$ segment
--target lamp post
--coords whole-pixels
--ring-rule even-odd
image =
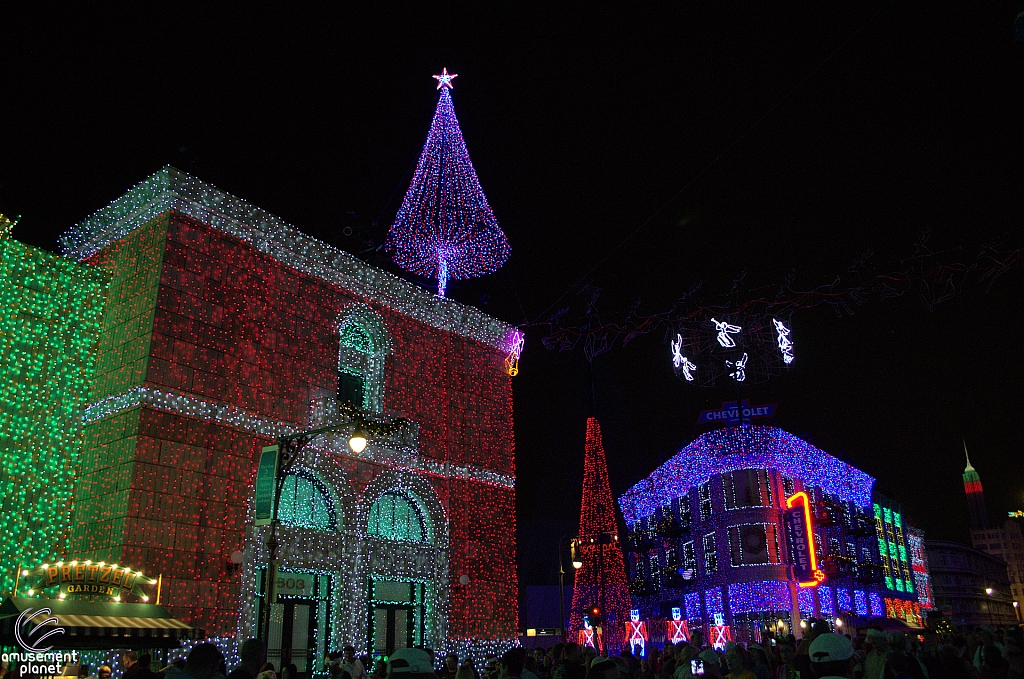
[[[560,625],[561,639],[564,644],[566,640],[565,609],[564,586],[564,549],[563,545],[567,544],[570,552],[571,563],[574,570],[578,570],[583,565],[579,551],[578,538],[564,535],[560,538],[558,547],[559,565]]]
[[[276,595],[277,528],[279,524],[278,512],[284,479],[294,465],[303,449],[317,436],[352,429],[347,443],[354,454],[361,454],[373,437],[393,433],[409,422],[404,418],[373,418],[349,403],[340,403],[337,408],[346,418],[345,422],[308,431],[277,437],[278,455],[274,479],[274,495],[271,510],[270,531],[266,542],[267,558],[265,593],[261,638],[269,648],[269,629],[271,614],[271,607]]]

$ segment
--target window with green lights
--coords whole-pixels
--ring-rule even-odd
[[[367,531],[369,535],[385,539],[409,542],[425,542],[427,538],[426,532],[420,510],[412,500],[403,494],[392,492],[387,492],[380,496],[372,505],[369,514]]]
[[[348,403],[358,408],[364,408],[366,382],[369,358],[376,351],[373,340],[364,328],[356,322],[349,322],[340,329],[340,343],[338,397],[341,402]]]
[[[326,489],[316,480],[302,475],[292,474],[284,478],[278,511],[278,518],[281,524],[324,531],[337,531],[337,520]]]

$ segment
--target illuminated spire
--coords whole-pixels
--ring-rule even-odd
[[[970,514],[971,530],[980,530],[987,527],[987,513],[984,498],[983,489],[979,474],[970,462],[965,441],[964,449],[967,465],[962,476]]]

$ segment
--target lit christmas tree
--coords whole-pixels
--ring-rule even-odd
[[[570,633],[578,635],[583,628],[583,616],[596,606],[600,608],[603,619],[601,640],[602,652],[616,654],[621,650],[625,622],[629,619],[630,599],[622,550],[618,540],[618,533],[600,426],[596,418],[588,418],[586,434],[585,463],[579,535],[583,566],[576,571],[570,621]],[[576,637],[569,636],[571,641],[579,641]]]
[[[455,75],[443,69],[442,74],[433,76],[441,93],[429,133],[410,185],[390,230],[387,243],[396,264],[408,271],[438,280],[438,294],[443,297],[450,279],[466,279],[494,272],[504,264],[510,253],[510,247],[484,194],[472,164],[454,111],[450,92]]]

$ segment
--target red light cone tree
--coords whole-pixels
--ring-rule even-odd
[[[606,459],[600,427],[596,418],[588,418],[586,434],[585,461],[579,537],[581,545],[582,567],[576,571],[570,620],[571,640],[576,641],[579,630],[583,629],[583,615],[595,606],[601,606],[604,621],[602,639],[608,653],[617,654],[622,647],[625,622],[629,619],[630,599],[623,555],[619,542],[612,495],[609,484]]]
[[[441,93],[429,133],[412,179],[388,236],[387,245],[396,264],[410,272],[438,280],[438,295],[444,297],[449,279],[464,279],[492,273],[504,264],[510,253],[510,247],[483,192],[469,156],[454,110],[450,92],[455,74],[449,74],[445,68],[441,75],[434,75]]]

